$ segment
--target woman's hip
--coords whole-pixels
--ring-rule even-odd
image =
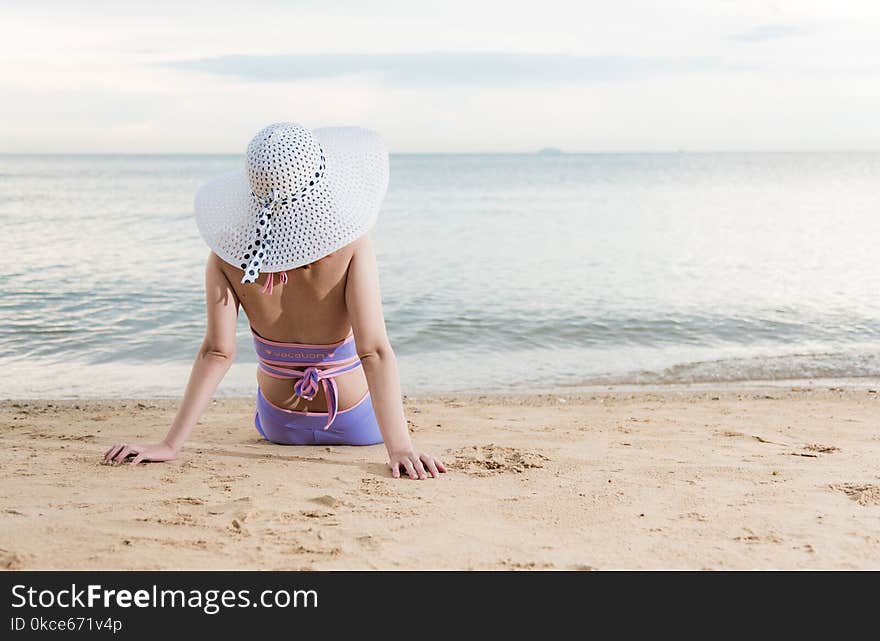
[[[258,388],[256,402],[255,425],[262,436],[273,443],[289,445],[369,445],[381,443],[382,439],[368,392],[352,407],[338,411],[331,425],[325,430],[328,418],[327,412],[303,412],[281,408],[269,402]]]

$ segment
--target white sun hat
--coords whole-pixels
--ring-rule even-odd
[[[242,283],[253,283],[261,272],[282,272],[314,262],[364,235],[375,224],[388,184],[389,166],[387,149],[376,132],[358,127],[333,127],[310,130],[296,123],[281,122],[267,126],[254,136],[247,148],[244,168],[215,178],[200,188],[195,197],[195,215],[200,234],[208,245],[220,258],[244,271]]]

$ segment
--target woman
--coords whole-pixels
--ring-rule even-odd
[[[245,172],[231,172],[200,188],[195,203],[197,226],[211,250],[206,271],[207,328],[179,409],[164,440],[154,445],[116,444],[104,454],[105,463],[174,460],[234,359],[238,309],[241,304],[249,320],[259,361],[255,426],[266,439],[279,444],[335,444],[364,445],[385,442],[392,475],[399,478],[403,470],[411,479],[435,478],[447,470],[439,459],[414,449],[404,416],[396,360],[385,330],[375,257],[368,233],[375,221],[388,184],[388,155],[376,133],[358,128],[328,128],[312,131],[293,123],[276,123],[260,131],[248,145]]]

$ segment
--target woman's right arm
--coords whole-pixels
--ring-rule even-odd
[[[397,479],[403,468],[412,479],[426,479],[429,472],[435,478],[447,470],[440,460],[428,454],[416,452],[411,440],[404,413],[396,358],[387,335],[382,308],[377,265],[369,234],[356,241],[347,277],[345,296],[357,349],[366,377],[376,418],[388,452],[392,475]]]
[[[196,356],[181,403],[164,440],[158,443],[148,444],[117,443],[104,453],[104,461],[108,463],[120,463],[130,458],[133,465],[146,461],[159,462],[171,460],[175,458],[208,405],[213,394],[232,364],[235,354],[236,329],[239,302],[232,287],[221,268],[221,259],[211,252],[207,261],[205,286],[207,319],[205,338]]]

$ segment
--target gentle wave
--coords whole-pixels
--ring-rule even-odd
[[[880,376],[880,261],[876,261],[876,241],[880,236],[880,154],[674,154],[566,155],[550,157],[524,155],[392,156],[392,183],[374,235],[379,262],[387,328],[400,359],[404,388],[421,391],[518,389],[599,382],[648,384]],[[199,183],[242,164],[238,156],[0,156],[0,221],[7,227],[6,252],[0,286],[0,363],[5,375],[3,395],[126,395],[179,393],[204,330],[203,273],[206,251],[192,219],[192,197]],[[252,392],[254,355],[247,348],[247,320],[242,313],[239,324],[239,361],[220,393]],[[58,366],[77,369],[77,381],[57,377]]]
[[[607,384],[682,384],[760,381],[861,379],[880,379],[880,351],[869,353],[796,353],[784,355],[725,359],[680,363],[659,371],[637,371],[615,376],[598,377],[587,382]]]

